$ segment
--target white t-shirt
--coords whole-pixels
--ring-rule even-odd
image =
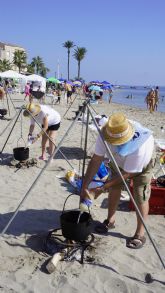
[[[143,168],[147,166],[150,161],[151,160],[154,147],[154,139],[152,135],[150,135],[148,139],[143,143],[141,147],[133,153],[126,156],[122,156],[118,154],[115,150],[116,150],[115,146],[108,144],[109,147],[119,167],[125,171],[125,172],[132,173],[137,173],[142,172]],[[107,155],[109,157],[107,153],[106,148],[100,136],[98,136],[96,143],[95,150],[95,154],[99,156],[103,156]]]
[[[38,115],[35,116],[36,121],[40,124],[42,125],[43,124],[43,120],[47,115],[48,119],[48,126],[56,125],[56,124],[60,123],[61,119],[60,114],[56,111],[50,107],[46,105],[40,105],[41,109],[41,110]],[[35,121],[32,117],[31,119],[31,125],[34,125],[35,123]]]

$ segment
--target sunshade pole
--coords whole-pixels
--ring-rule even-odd
[[[57,147],[54,151],[52,155],[46,163],[45,165],[36,178],[33,182],[31,186],[24,196],[23,198],[16,209],[13,215],[7,224],[2,231],[0,235],[0,236],[4,236],[5,233],[13,221],[17,214],[19,210],[23,204],[30,193],[33,189],[37,183],[39,179],[42,174],[46,169],[50,162],[52,158],[53,157],[55,156],[62,144],[66,136],[68,136],[68,135],[70,131],[74,125],[75,123],[78,119],[81,113],[81,111],[77,116],[75,120],[73,121],[64,135],[60,141]]]
[[[92,118],[100,136],[105,146],[107,151],[115,166],[123,182],[130,197],[140,218],[142,222],[150,240],[160,260],[162,264],[164,269],[165,269],[165,265],[161,256],[150,234],[139,209],[133,197],[125,180],[114,157],[107,143],[104,139],[103,135],[99,127],[98,126],[96,121],[92,113],[88,104],[87,103],[87,107]]]

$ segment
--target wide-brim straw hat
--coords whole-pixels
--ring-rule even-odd
[[[105,140],[109,143],[113,145],[121,145],[129,141],[134,136],[135,130],[133,126],[129,121],[126,116],[122,113],[121,112],[117,112],[117,113],[112,114],[109,118],[107,123],[102,127],[102,133]]]
[[[39,104],[30,103],[26,105],[26,109],[24,110],[23,115],[27,117],[28,116],[30,116],[30,112],[32,116],[34,116],[38,115],[41,110],[41,108]]]

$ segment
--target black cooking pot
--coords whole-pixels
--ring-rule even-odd
[[[18,147],[13,149],[14,159],[20,161],[24,161],[28,159],[29,159],[29,148],[23,147]]]
[[[0,109],[0,115],[5,116],[7,113],[7,109]]]
[[[13,149],[13,151],[14,159],[20,161],[24,161],[29,159],[29,148],[27,148],[25,142],[22,136],[18,139],[17,143],[17,147]],[[21,140],[23,140],[23,141],[25,145],[25,147],[18,147],[18,142]]]
[[[77,241],[83,241],[87,239],[88,237],[92,232],[92,222],[93,220],[90,214],[91,213],[83,212],[81,215],[79,210],[68,211],[64,211],[66,200],[71,196],[69,195],[65,201],[63,211],[60,217],[61,227],[62,231],[62,235],[67,239]]]

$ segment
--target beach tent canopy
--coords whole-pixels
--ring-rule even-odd
[[[47,82],[56,83],[60,83],[60,81],[54,77],[51,77],[47,79]]]
[[[19,79],[27,79],[27,76],[24,75],[12,70],[7,70],[9,71],[2,72],[0,73],[0,77],[5,78],[9,78],[14,79],[12,78]]]
[[[27,81],[32,82],[37,82],[41,85],[41,89],[39,89],[43,92],[47,91],[46,90],[46,78],[40,76],[35,74],[34,74],[27,76]]]

